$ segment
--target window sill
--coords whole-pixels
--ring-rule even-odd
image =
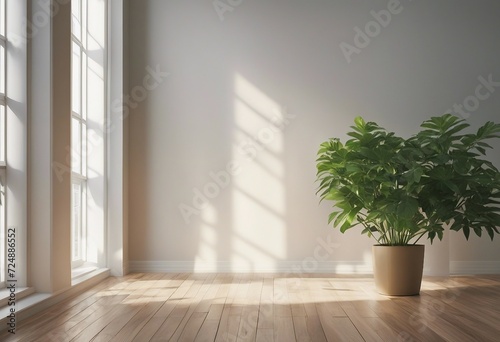
[[[19,288],[16,294],[16,315],[19,321],[27,318],[64,300],[83,292],[91,287],[96,285],[108,277],[109,277],[109,269],[103,268],[99,269],[95,268],[95,270],[82,274],[77,278],[72,280],[72,286],[66,290],[59,293],[49,294],[51,293],[36,293],[33,288]],[[0,326],[5,326],[11,307],[7,306],[8,300],[10,293],[8,289],[1,289],[0,294],[4,292],[5,300],[5,305],[0,307]],[[21,293],[23,297],[19,297]]]
[[[95,274],[99,269],[97,266],[89,265],[84,265],[77,267],[73,268],[71,272],[72,280],[72,286],[79,284],[81,282],[94,276]]]
[[[17,301],[30,295],[34,293],[34,288],[26,287],[22,287],[20,288],[16,288],[15,295],[15,297],[16,301]],[[0,308],[7,306],[11,292],[8,288],[4,288],[0,290]]]

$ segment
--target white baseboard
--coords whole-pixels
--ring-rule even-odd
[[[168,273],[212,273],[216,272],[225,273],[293,273],[297,274],[304,273],[323,273],[346,274],[372,274],[372,268],[371,264],[349,261],[345,262],[329,261],[319,262],[311,260],[307,260],[294,262],[290,261],[282,261],[269,263],[240,264],[228,262],[205,262],[183,261],[130,261],[129,266],[130,272],[135,273],[147,272]]]
[[[225,273],[320,273],[347,274],[373,274],[373,269],[371,264],[359,261],[331,261],[317,262],[305,260],[296,262],[288,261],[281,261],[273,263],[237,264],[229,262],[205,262],[183,261],[129,261],[129,271],[133,273],[146,273],[150,272],[163,273],[212,273],[216,272]],[[460,261],[450,261],[450,275],[465,274],[500,274],[500,261],[478,261],[474,262]]]
[[[500,274],[500,261],[450,261],[450,274],[454,275],[463,274]]]

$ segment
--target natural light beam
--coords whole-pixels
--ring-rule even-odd
[[[202,222],[199,228],[199,247],[197,255],[195,257],[195,271],[205,272],[208,271],[217,271],[217,254],[215,248],[217,241],[217,233],[214,227],[215,227],[218,221],[218,217],[217,210],[213,204],[207,203],[201,211],[201,216]]]
[[[284,145],[283,131],[279,124],[283,119],[281,106],[248,80],[240,75],[235,75],[235,84],[234,115],[235,120],[233,156],[233,160],[239,164],[241,172],[234,180],[232,197],[233,209],[233,255],[232,260],[233,268],[252,270],[261,265],[275,265],[277,260],[286,259],[286,224],[284,220],[285,212],[285,191],[283,183],[284,171],[283,159]]]

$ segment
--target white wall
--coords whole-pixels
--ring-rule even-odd
[[[130,257],[132,269],[235,270],[285,270],[291,267],[303,271],[369,271],[371,240],[353,231],[343,235],[326,224],[330,203],[319,205],[315,192],[315,155],[319,144],[331,136],[343,137],[354,117],[359,115],[406,136],[416,132],[419,124],[430,116],[441,114],[474,94],[480,76],[500,81],[499,2],[441,1],[364,2],[338,1],[260,0],[222,1],[230,11],[218,14],[211,1],[190,1],[130,0],[130,83],[132,98],[130,122]],[[462,245],[459,235],[452,231],[445,241],[428,249],[426,269],[427,274],[448,274],[449,261],[492,261],[500,272],[500,238],[493,243],[485,239]],[[500,106],[500,89],[493,87],[493,93],[465,117],[475,127],[487,120],[497,119]],[[179,205],[193,206],[194,189],[213,191],[209,203],[186,223],[179,209]],[[366,24],[376,34],[347,61],[340,47],[341,43],[355,45],[356,26],[364,30]],[[145,93],[138,90],[147,76],[146,66],[170,72],[169,76]],[[210,175],[225,170],[231,161],[240,167],[238,175],[232,176],[228,186],[215,187]],[[385,10],[389,7],[394,13],[383,27],[374,23],[373,11]],[[319,240],[329,237],[333,241],[326,256]],[[271,122],[288,119],[283,130],[275,129]],[[259,149],[249,143],[255,135],[262,143]]]
[[[127,182],[128,164],[128,137],[128,118],[124,116],[122,98],[128,93],[126,76],[128,72],[126,65],[126,59],[129,53],[124,51],[126,47],[127,6],[127,1],[110,1],[109,8],[110,36],[109,41],[109,79],[110,99],[109,103],[110,108],[108,120],[108,163],[107,167],[108,175],[107,210],[108,226],[107,234],[108,250],[108,266],[113,276],[122,276],[127,273],[128,253],[128,208]]]
[[[69,3],[60,5],[55,12],[51,12],[49,3],[35,3],[31,10],[31,18],[37,17],[46,19],[43,24],[36,26],[36,33],[29,34],[31,51],[30,62],[31,87],[30,92],[29,182],[30,198],[29,214],[30,218],[29,254],[30,260],[30,278],[29,285],[34,287],[37,292],[55,293],[71,287],[71,253],[70,249],[71,193],[70,161],[68,155],[70,143],[71,81],[71,43],[70,39],[71,11]],[[48,13],[55,13],[49,19]]]
[[[25,286],[29,283],[27,265],[28,253],[27,249],[28,231],[27,213],[28,209],[28,181],[27,176],[28,163],[26,155],[28,150],[27,141],[28,104],[27,91],[28,77],[26,68],[27,64],[27,44],[22,25],[19,21],[8,20],[6,30],[7,38],[6,63],[8,67],[6,77],[6,116],[7,130],[5,138],[6,156],[6,171],[7,185],[5,190],[6,220],[6,229],[15,228],[16,238],[16,278],[18,286]],[[6,2],[6,18],[19,18],[26,17],[28,10],[26,1]],[[1,241],[5,241],[3,236]]]

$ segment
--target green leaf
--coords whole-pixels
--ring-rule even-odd
[[[413,176],[413,180],[415,183],[419,183],[421,178],[424,173],[424,171],[422,167],[418,167],[414,169]]]
[[[357,132],[351,132],[347,133],[347,135],[352,137],[358,140],[358,141],[363,139],[364,136],[361,134]]]
[[[455,193],[457,194],[460,193],[460,190],[458,186],[451,181],[447,180],[443,180],[443,184],[444,184],[451,190]]]
[[[360,211],[363,208],[361,207],[356,207],[358,208],[353,208],[349,213],[348,218],[348,222],[351,223],[355,221],[357,215]]]
[[[341,212],[333,212],[329,215],[328,224],[330,224],[333,220],[333,219]]]
[[[470,168],[463,160],[462,162],[458,161],[453,163],[453,167],[455,171],[461,175],[467,175],[470,169]]]
[[[349,211],[344,210],[335,218],[334,223],[333,222],[334,227],[338,227],[342,225],[343,225],[346,220],[349,213]]]
[[[419,205],[417,200],[413,198],[407,197],[406,197],[398,204],[397,209],[397,215],[402,218],[405,219],[409,219],[413,217],[416,213],[418,210]]]
[[[366,124],[366,123],[362,117],[361,116],[357,116],[359,117],[356,117],[354,121],[356,126],[360,128],[364,128]]]
[[[359,116],[348,133],[349,139],[344,145],[338,138],[332,138],[320,145],[317,157],[317,193],[321,200],[332,200],[338,209],[329,214],[328,223],[344,232],[361,222],[364,228],[362,233],[376,235],[377,241],[389,244],[405,244],[424,232],[431,241],[436,237],[441,239],[443,235],[443,223],[452,222],[451,230],[462,231],[467,239],[472,229],[477,236],[485,230],[492,239],[495,234],[500,234],[500,174],[494,164],[482,156],[493,144],[488,144],[487,139],[500,139],[500,125],[490,122],[479,128],[476,134],[462,134],[468,125],[464,120],[450,114],[446,114],[423,121],[421,131],[406,140],[372,122],[366,122]],[[359,215],[361,209],[367,216]]]
[[[481,237],[482,233],[482,230],[479,228],[475,227],[473,228],[476,235],[480,237]]]
[[[495,233],[494,230],[490,227],[485,227],[486,230],[491,240],[492,240],[493,242]]]
[[[461,131],[470,126],[470,125],[466,123],[461,123],[463,124],[458,124],[452,128],[449,129],[446,133],[446,134],[451,136],[452,135]]]
[[[354,226],[347,221],[345,221],[340,228],[340,232],[343,233],[344,233],[349,229],[353,227]]]
[[[466,240],[468,240],[470,235],[470,229],[468,225],[464,225],[462,229],[463,229],[464,236],[466,237]]]

